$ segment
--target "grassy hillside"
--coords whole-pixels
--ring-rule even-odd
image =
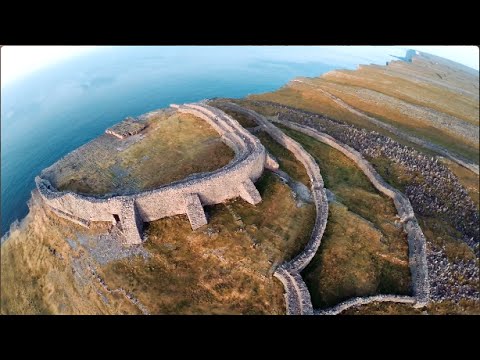
[[[336,103],[327,94],[333,95],[360,112],[396,127],[404,133],[416,136],[443,147],[478,164],[479,145],[478,140],[479,109],[478,94],[478,77],[458,69],[453,69],[445,64],[426,64],[427,58],[413,58],[418,60],[411,63],[401,61],[393,62],[386,66],[362,66],[356,71],[334,71],[317,78],[301,78],[274,92],[249,96],[255,100],[268,100],[319,113],[391,136],[390,132],[379,127],[362,117]],[[461,89],[470,89],[468,92]]]
[[[257,182],[263,201],[255,207],[239,199],[207,208],[210,224],[193,232],[185,215],[150,222],[146,231],[148,239],[143,246],[135,250],[123,250],[116,240],[102,238],[109,225],[98,225],[93,229],[87,230],[57,217],[36,201],[22,226],[12,232],[8,240],[1,247],[1,310],[3,314],[47,313],[78,314],[137,314],[144,309],[153,314],[209,314],[213,313],[234,314],[284,314],[283,287],[271,275],[275,265],[294,256],[307,241],[312,227],[314,210],[312,205],[297,206],[290,189],[273,175],[267,173]],[[129,294],[134,300],[128,299],[125,294]]]

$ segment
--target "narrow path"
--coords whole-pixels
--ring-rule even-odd
[[[427,141],[406,133],[391,125],[381,121],[364,113],[358,109],[350,105],[321,87],[314,86],[314,88],[332,100],[338,105],[354,114],[367,120],[375,125],[388,131],[399,137],[442,155],[450,159],[461,166],[468,169],[478,175],[479,175],[479,165],[471,163],[466,159],[460,155],[453,153],[441,146]],[[296,82],[305,83],[301,80],[295,79]],[[312,86],[310,83],[306,85]]]

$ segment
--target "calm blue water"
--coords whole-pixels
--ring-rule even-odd
[[[212,97],[242,97],[252,93],[268,92],[279,88],[296,76],[316,76],[336,68],[354,68],[359,64],[373,63],[382,64],[392,59],[390,55],[404,56],[405,50],[398,48],[386,47],[149,47],[117,47],[113,48],[101,48],[91,53],[40,71],[1,89],[1,231],[3,235],[15,219],[22,219],[28,212],[26,203],[34,186],[34,177],[43,169],[74,149],[101,134],[109,126],[129,115],[134,116],[175,103],[190,102]]]

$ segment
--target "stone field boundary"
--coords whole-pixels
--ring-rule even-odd
[[[369,162],[365,160],[359,152],[328,135],[308,127],[281,120],[271,120],[307,135],[338,150],[355,162],[368,178],[376,189],[392,199],[396,208],[408,240],[409,248],[409,265],[412,278],[413,296],[381,295],[354,298],[341,303],[329,309],[321,310],[314,310],[311,301],[311,297],[300,273],[309,263],[318,249],[326,225],[328,213],[325,191],[318,166],[313,158],[297,143],[286,135],[260,114],[233,103],[225,103],[224,107],[247,115],[254,119],[271,136],[278,142],[292,152],[295,157],[304,165],[310,178],[312,190],[317,210],[317,216],[311,239],[302,252],[292,260],[279,266],[274,274],[283,284],[286,292],[287,314],[325,314],[330,315],[337,314],[353,306],[361,305],[373,302],[396,302],[412,304],[416,307],[424,307],[429,301],[428,271],[426,257],[426,239],[419,225],[410,202],[406,196],[386,183]],[[322,195],[318,196],[320,185]],[[319,225],[324,227],[319,229]]]

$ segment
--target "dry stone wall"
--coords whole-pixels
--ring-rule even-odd
[[[315,315],[336,315],[346,310],[351,307],[368,304],[376,302],[392,302],[410,304],[415,304],[417,300],[413,297],[408,296],[390,295],[375,295],[377,296],[363,297],[358,297],[350,299],[344,302],[340,303],[333,307],[325,310],[314,310]]]
[[[429,300],[428,270],[426,256],[426,239],[417,221],[412,207],[409,200],[403,194],[386,183],[370,164],[362,156],[359,152],[328,135],[307,127],[282,120],[272,120],[288,127],[306,134],[340,151],[355,162],[379,191],[392,198],[400,218],[409,243],[409,263],[412,279],[414,297],[391,295],[383,295],[355,298],[340,304],[330,309],[315,312],[312,307],[310,295],[300,273],[312,259],[319,247],[328,216],[328,208],[326,194],[318,167],[314,160],[300,145],[284,134],[261,115],[249,109],[243,108],[236,104],[228,103],[223,105],[226,108],[249,115],[258,123],[262,125],[267,133],[293,153],[296,157],[306,168],[311,180],[312,190],[317,208],[317,218],[311,239],[304,250],[291,261],[281,265],[273,275],[282,282],[285,288],[285,298],[287,305],[287,314],[337,314],[352,306],[378,301],[385,301],[411,303],[418,307],[425,306]],[[310,176],[316,172],[319,176]]]
[[[367,159],[381,159],[401,168],[411,180],[405,187],[403,193],[409,200],[419,221],[419,215],[424,219],[433,217],[455,228],[458,232],[449,232],[453,237],[466,243],[475,252],[476,258],[467,259],[463,256],[454,257],[449,256],[447,247],[427,238],[427,257],[430,301],[450,301],[457,302],[463,299],[480,299],[478,261],[480,246],[480,219],[478,207],[465,187],[460,183],[459,179],[443,162],[441,158],[425,154],[378,133],[328,118],[322,115],[304,110],[272,102],[250,100],[249,104],[274,111],[280,119],[306,126],[327,134],[357,150]]]
[[[408,175],[415,178],[405,187],[405,195],[409,198],[416,213],[428,217],[437,217],[453,225],[461,234],[462,240],[466,242],[473,250],[477,252],[480,236],[480,219],[478,209],[465,187],[461,185],[458,179],[438,157],[424,154],[410,147],[401,144],[384,135],[335,120],[331,119],[319,114],[281,104],[265,101],[248,101],[255,106],[262,106],[273,107],[280,119],[304,125],[330,135],[360,152],[364,157],[376,159],[381,158],[400,166]]]
[[[37,188],[45,203],[59,215],[69,220],[75,219],[87,224],[92,221],[106,221],[118,225],[124,235],[126,244],[139,244],[142,240],[141,230],[143,222],[153,221],[165,217],[181,214],[188,214],[195,220],[191,226],[195,228],[206,221],[198,214],[198,203],[193,209],[189,200],[194,193],[202,205],[211,205],[221,203],[229,199],[240,196],[251,203],[258,203],[261,199],[258,192],[253,184],[262,174],[266,160],[266,154],[265,149],[259,140],[242,127],[238,122],[218,109],[205,105],[195,104],[179,105],[172,105],[178,111],[195,115],[205,120],[221,135],[224,142],[234,150],[236,155],[232,162],[220,169],[209,173],[194,175],[182,180],[161,187],[157,189],[127,196],[116,196],[105,198],[90,196],[84,196],[68,191],[59,191],[51,185],[49,181],[39,176],[35,179]]]
[[[410,202],[406,196],[386,183],[370,164],[364,159],[360,153],[347,145],[341,143],[332,137],[313,129],[300,125],[295,124],[282,120],[274,120],[274,121],[310,136],[317,140],[330,146],[341,152],[356,163],[356,164],[366,175],[377,190],[383,193],[392,199],[399,215],[409,243],[409,263],[412,276],[413,293],[417,301],[418,306],[426,305],[429,299],[428,272],[426,256],[426,240],[416,218]]]
[[[310,179],[311,189],[316,209],[316,216],[314,228],[309,241],[302,252],[296,256],[290,261],[280,265],[275,271],[274,276],[281,281],[285,288],[285,297],[287,309],[287,314],[298,315],[313,315],[313,307],[310,294],[306,285],[301,277],[300,273],[310,262],[313,258],[320,244],[326,226],[328,215],[328,201],[324,187],[324,183],[318,165],[310,154],[297,142],[286,135],[274,125],[267,120],[261,115],[249,109],[244,108],[234,103],[224,103],[223,107],[246,115],[255,120],[272,138],[290,151],[304,166]]]
[[[473,163],[459,154],[455,154],[440,145],[430,142],[402,131],[395,127],[368,115],[348,104],[324,89],[316,86],[315,89],[322,93],[343,108],[369,121],[379,127],[385,129],[399,137],[421,146],[425,148],[436,152],[452,160],[461,166],[466,168],[478,175],[479,173],[479,165]],[[468,124],[462,121],[440,121],[444,114],[439,113],[434,119],[437,120],[435,126],[438,127],[445,127],[449,128],[457,126],[458,131],[471,141],[478,141],[478,132],[473,124]],[[296,82],[304,82],[301,80],[292,80]]]

